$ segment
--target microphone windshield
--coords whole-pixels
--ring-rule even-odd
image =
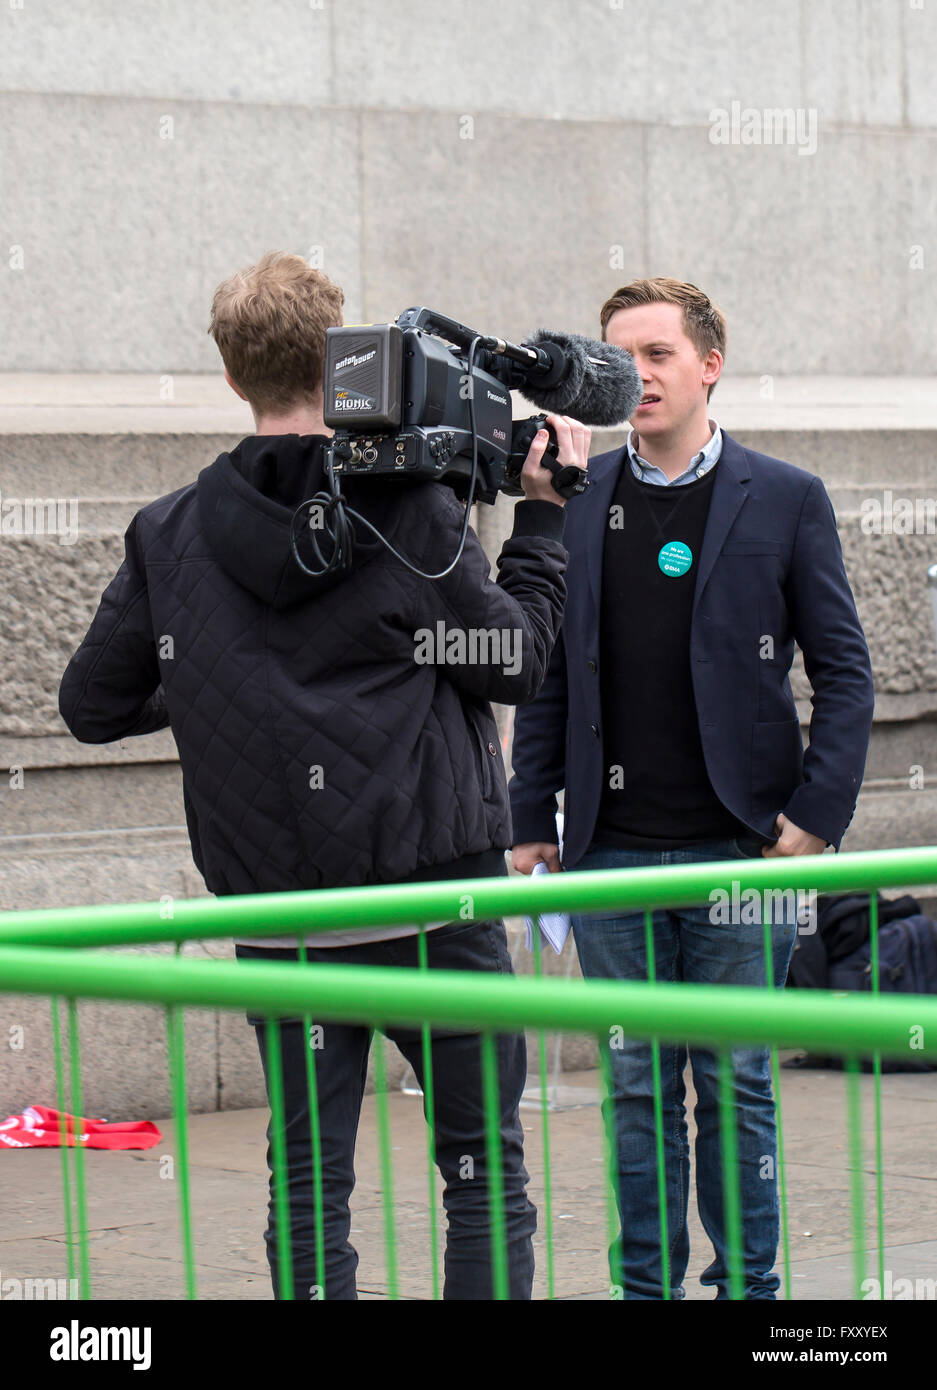
[[[550,352],[561,370],[550,373],[545,382],[529,381],[520,389],[525,397],[545,412],[569,415],[588,425],[613,426],[628,420],[642,397],[644,388],[630,353],[618,346],[569,333],[557,333],[540,330],[527,342]],[[565,359],[566,371],[562,371],[561,358]]]

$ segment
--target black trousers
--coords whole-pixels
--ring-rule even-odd
[[[315,1204],[304,1028],[301,1020],[281,1020],[290,1229],[295,1299],[355,1300],[358,1256],[350,1241],[349,1199],[354,1186],[354,1152],[373,1029],[366,1026],[315,1022],[313,1053],[321,1135],[325,1289],[317,1281]],[[479,1034],[434,1029],[431,1034],[436,1162],[444,1182],[443,1201],[448,1220],[443,1298],[467,1300],[493,1298],[491,1230]],[[533,1274],[532,1238],[537,1214],[525,1191],[528,1178],[523,1162],[523,1133],[517,1109],[526,1079],[526,1046],[523,1034],[496,1035],[509,1298],[530,1299]],[[426,933],[428,969],[488,971],[513,974],[503,922],[451,923]],[[337,948],[306,949],[309,962],[417,967],[418,938],[414,936]],[[266,1245],[275,1297],[280,1297],[276,1217],[273,1198],[272,1155],[268,1125],[267,1161],[271,1174]],[[387,1034],[411,1064],[424,1090],[422,1038],[419,1030],[389,1028]],[[296,950],[237,945],[238,960],[297,961]],[[270,1079],[266,1021],[249,1014],[248,1021],[255,1027],[269,1095]]]

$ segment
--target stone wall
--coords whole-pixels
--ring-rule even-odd
[[[128,4],[123,0],[24,1],[23,9],[0,8],[0,327],[0,370],[194,372],[215,370],[214,346],[205,335],[211,292],[220,279],[269,248],[313,255],[345,289],[349,321],[383,320],[418,302],[505,336],[524,334],[543,320],[590,333],[608,289],[635,275],[669,273],[704,286],[730,316],[730,370],[744,374],[924,374],[936,369],[934,270],[937,7],[922,0],[884,5],[872,0],[778,0],[762,6],[739,0],[620,0],[351,0]],[[787,144],[775,144],[775,112],[798,117]]]

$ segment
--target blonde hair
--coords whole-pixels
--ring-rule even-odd
[[[220,284],[214,294],[209,332],[213,336],[227,371],[257,413],[266,414],[317,401],[321,394],[326,328],[342,324],[343,291],[299,255],[274,252],[266,254],[257,264],[241,270]]]
[[[602,341],[606,339],[607,326],[614,313],[621,309],[656,303],[673,303],[683,307],[683,329],[704,361],[711,350],[716,349],[725,357],[727,329],[725,316],[697,286],[666,277],[635,280],[615,291],[603,305],[600,314]],[[707,399],[711,398],[716,382],[709,386]]]

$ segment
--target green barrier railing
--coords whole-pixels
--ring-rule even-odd
[[[186,1295],[196,1297],[196,1259],[187,1144],[183,1008],[241,1009],[266,1018],[280,1297],[294,1297],[279,1019],[299,1018],[307,1032],[316,1020],[421,1030],[428,1137],[433,1295],[440,1296],[436,1248],[431,1029],[454,1026],[478,1031],[484,1104],[493,1297],[507,1296],[509,1277],[500,1147],[496,1034],[531,1028],[539,1031],[548,1298],[556,1293],[544,1030],[586,1033],[598,1041],[603,1103],[613,1297],[624,1297],[616,1214],[617,1168],[610,1037],[619,1035],[649,1043],[654,1067],[656,1153],[664,1298],[669,1292],[659,1047],[666,1042],[707,1048],[718,1056],[723,1200],[727,1235],[730,1297],[742,1296],[744,1279],[732,1048],[769,1047],[776,1103],[779,1099],[778,1049],[797,1047],[844,1058],[852,1190],[854,1287],[860,1297],[866,1264],[859,1059],[873,1056],[877,1243],[880,1291],[885,1289],[881,1058],[937,1059],[937,997],[879,996],[876,894],[871,892],[873,997],[774,989],[770,924],[764,926],[766,989],[659,983],[655,978],[651,909],[712,901],[714,892],[856,891],[937,882],[937,848],[786,860],[749,860],[662,868],[180,901],[13,913],[0,916],[0,993],[37,993],[51,996],[59,1108],[82,1115],[78,999],[162,1004],[166,1011],[168,1057],[180,1173],[179,1196]],[[302,963],[317,931],[408,922],[479,921],[514,913],[622,911],[645,908],[648,983],[555,980],[542,976],[538,949],[533,978],[428,970],[425,932],[420,935],[419,970]],[[279,935],[298,932],[299,965],[180,960],[180,943],[198,937]],[[84,1154],[78,1146],[62,1149],[68,1275],[73,1278],[78,1254],[80,1296],[91,1297]],[[387,1285],[392,1298],[399,1291],[391,1141],[381,1049],[377,1048],[376,1109],[382,1180]],[[328,1297],[323,1232],[321,1154],[314,1051],[305,1049],[315,1193],[316,1297]],[[176,941],[176,959],[111,956],[69,948]],[[783,1133],[778,1112],[778,1160],[786,1297],[791,1296]],[[71,1100],[67,1105],[58,999],[65,999]]]
[[[274,935],[443,921],[481,921],[508,915],[666,907],[708,902],[711,890],[737,881],[741,889],[816,890],[824,893],[869,891],[937,882],[937,847],[781,859],[756,859],[652,868],[466,880],[362,888],[172,900],[0,913],[0,945],[118,946],[217,937]]]

